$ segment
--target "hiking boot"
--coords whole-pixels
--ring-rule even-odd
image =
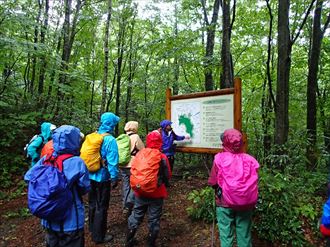
[[[148,234],[147,245],[149,247],[156,247],[156,240],[158,235],[158,231],[156,231]]]
[[[125,218],[128,218],[130,215],[132,211],[132,209],[127,207],[126,206],[123,210],[123,216],[124,214]]]
[[[113,240],[113,236],[111,235],[106,235],[102,241],[98,241],[94,242],[97,244],[101,244],[111,242]]]
[[[137,229],[136,228],[134,229],[128,229],[126,240],[125,247],[133,247],[137,242],[134,238],[135,234]]]

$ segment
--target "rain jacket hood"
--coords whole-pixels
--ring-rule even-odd
[[[124,131],[128,134],[134,133],[135,135],[138,131],[138,122],[136,121],[131,121],[127,122],[124,128]]]
[[[146,144],[147,148],[151,148],[161,150],[162,146],[162,137],[158,130],[157,132],[157,130],[150,132],[146,137]]]
[[[173,123],[169,120],[164,120],[162,121],[161,121],[160,125],[162,129],[165,129],[167,126],[172,124]]]
[[[235,129],[229,129],[224,131],[222,143],[224,151],[234,153],[242,153],[243,141],[241,132]]]
[[[80,141],[81,137],[80,136],[80,130],[77,128],[73,126],[67,125],[63,125],[56,129],[53,134],[53,138],[54,154],[55,156],[60,154],[67,153],[75,155],[79,155]]]
[[[43,122],[41,125],[41,135],[44,139],[44,143],[45,143],[49,140],[51,139],[52,135],[52,133],[51,126],[55,126],[48,122]]]
[[[118,123],[120,120],[120,118],[114,114],[110,112],[106,112],[101,115],[100,125],[98,131],[100,134],[107,133],[112,133],[115,127]]]

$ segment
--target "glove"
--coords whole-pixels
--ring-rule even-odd
[[[115,189],[118,185],[118,180],[113,181],[111,183],[112,189]]]

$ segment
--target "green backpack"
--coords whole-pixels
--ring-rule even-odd
[[[118,148],[119,158],[119,166],[124,167],[130,162],[131,158],[131,152],[130,137],[126,134],[120,134],[116,139]]]

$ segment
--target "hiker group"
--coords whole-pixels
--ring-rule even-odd
[[[114,237],[107,233],[107,224],[108,212],[111,190],[118,186],[118,180],[122,181],[122,194],[123,212],[127,219],[127,229],[125,246],[130,247],[136,245],[135,235],[146,213],[148,217],[148,226],[149,232],[147,242],[149,247],[154,246],[160,230],[160,221],[164,200],[169,195],[167,190],[174,166],[175,142],[191,137],[176,135],[172,129],[170,120],[165,120],[160,123],[161,128],[148,133],[146,137],[146,148],[138,134],[138,122],[134,121],[127,122],[124,129],[126,133],[114,138],[113,131],[121,119],[110,111],[101,115],[99,128],[94,132],[85,136],[81,133],[79,128],[69,125],[63,125],[57,128],[50,123],[42,123],[41,128],[41,134],[33,138],[26,147],[27,154],[31,159],[31,167],[25,175],[24,179],[28,182],[28,205],[31,213],[41,219],[41,223],[46,231],[46,246],[84,246],[84,224],[85,220],[83,196],[88,193],[88,228],[91,234],[91,240],[97,244],[110,242]],[[225,131],[222,137],[223,152],[216,155],[208,183],[214,188],[217,208],[216,212],[220,236],[221,246],[232,246],[234,241],[234,226],[236,226],[236,237],[238,246],[252,246],[251,237],[251,223],[252,211],[257,201],[258,195],[258,162],[251,156],[242,151],[243,144],[242,135],[238,130],[230,129]]]

